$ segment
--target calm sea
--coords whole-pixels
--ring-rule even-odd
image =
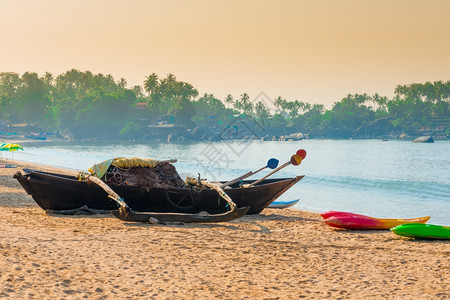
[[[14,153],[14,159],[83,171],[93,164],[115,157],[130,157],[153,158],[160,160],[174,158],[179,160],[175,165],[183,179],[188,175],[205,178],[212,180],[228,180],[265,166],[270,157],[279,159],[280,165],[288,161],[298,149],[306,149],[307,158],[298,166],[287,166],[272,177],[287,177],[297,175],[307,176],[284,194],[279,200],[301,199],[295,208],[319,212],[331,210],[341,210],[387,218],[409,218],[430,215],[430,224],[450,225],[450,141],[440,141],[430,144],[413,143],[409,141],[353,140],[303,140],[298,142],[275,142],[265,141],[180,143],[132,142],[43,142],[22,144],[25,150]],[[253,177],[259,178],[271,171],[266,169]]]

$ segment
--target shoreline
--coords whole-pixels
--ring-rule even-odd
[[[252,137],[248,136],[238,139],[223,139],[219,138],[215,139],[197,139],[185,138],[180,134],[181,139],[176,139],[172,138],[173,134],[167,136],[150,138],[137,140],[135,139],[119,139],[115,140],[98,138],[86,139],[69,139],[61,137],[50,137],[43,140],[29,138],[22,135],[12,138],[0,138],[0,142],[9,143],[25,143],[23,144],[33,143],[74,142],[90,142],[88,141],[97,142],[106,142],[110,141],[115,142],[135,142],[139,143],[152,142],[156,141],[160,143],[169,143],[200,142],[208,141],[209,142],[232,141],[240,142],[252,140],[261,141],[291,141],[314,140],[369,140],[392,141],[406,141],[411,142],[421,137],[430,136],[436,141],[449,141],[449,138],[444,136],[431,134],[408,136],[397,135],[393,136],[378,136],[356,137],[335,137],[325,136],[309,137],[308,135],[300,137],[297,136],[303,133],[292,133],[294,134],[277,135],[273,135],[261,137]]]
[[[120,299],[124,298],[183,299],[246,299],[348,298],[353,299],[369,298],[380,299],[444,299],[450,297],[450,243],[446,241],[417,241],[399,237],[388,231],[352,231],[336,230],[323,224],[318,213],[289,209],[266,209],[259,215],[249,215],[231,222],[210,224],[156,225],[123,222],[109,214],[88,216],[84,215],[66,216],[45,214],[12,176],[16,172],[28,167],[51,171],[77,173],[71,170],[19,161],[13,161],[18,168],[0,169],[0,208],[2,212],[3,227],[0,236],[0,283],[3,287],[0,297],[21,298],[81,298]]]
[[[269,157],[260,155],[261,159],[247,164],[249,160],[267,145],[279,157],[286,157],[292,153],[283,152],[283,148],[310,148],[312,156],[298,169],[287,168],[272,177],[306,175],[305,179],[288,191],[280,200],[303,198],[294,208],[316,212],[322,212],[328,210],[342,210],[382,218],[413,218],[425,216],[431,216],[430,224],[448,226],[447,215],[448,209],[447,204],[449,187],[445,179],[448,177],[443,167],[448,160],[445,155],[450,145],[444,142],[422,147],[415,143],[400,141],[385,142],[369,140],[361,141],[339,141],[330,140],[300,143],[287,143],[285,147],[277,142],[255,142],[248,152],[242,157],[233,156],[233,152],[228,152],[229,160],[225,160],[213,164],[207,154],[195,155],[193,151],[177,151],[182,147],[201,150],[219,148],[208,143],[204,145],[192,144],[160,144],[156,147],[144,144],[138,146],[134,145],[114,143],[77,143],[69,142],[62,144],[45,143],[23,144],[24,151],[8,153],[9,164],[13,153],[15,162],[19,161],[43,164],[47,166],[85,172],[94,164],[117,156],[130,157],[147,157],[161,159],[169,158],[167,153],[180,160],[175,166],[183,178],[193,175],[195,169],[218,180],[229,180],[250,170]],[[375,168],[376,174],[356,172],[351,168],[351,159],[342,167],[346,169],[346,174],[351,174],[351,181],[345,176],[333,177],[333,171],[341,162],[321,166],[320,176],[312,166],[328,160],[334,154],[330,152],[328,156],[324,156],[322,150],[318,151],[322,145],[328,149],[336,147],[348,150],[354,147],[363,147],[369,151],[362,154],[359,159]],[[415,151],[416,155],[425,150],[430,159],[439,158],[438,173],[435,168],[427,170],[429,176],[423,176],[425,169],[420,173],[415,173],[415,164],[420,164],[423,160],[419,157],[414,161],[403,156],[391,160],[389,167],[397,164],[406,170],[402,172],[386,172],[381,168],[371,165],[376,161],[372,158],[374,146],[381,156],[388,149],[423,149]],[[206,167],[219,167],[209,173]],[[224,143],[219,145],[223,150],[228,149]],[[320,160],[314,152],[323,154]],[[399,194],[399,190],[405,190],[407,194]],[[443,154],[440,159],[435,149]],[[423,186],[422,181],[429,183],[427,187]],[[107,152],[101,152],[104,146]],[[243,163],[237,163],[237,157]],[[408,185],[404,185],[404,180],[408,181]],[[431,203],[422,202],[422,198]],[[310,168],[302,171],[303,167]],[[442,186],[435,186],[436,182]],[[309,159],[315,158],[315,162]],[[397,174],[394,178],[391,174]],[[387,180],[381,179],[387,176]]]

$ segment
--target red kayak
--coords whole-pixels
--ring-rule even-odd
[[[404,224],[413,223],[425,223],[431,218],[428,216],[419,218],[407,219],[385,219],[375,218],[363,215],[343,212],[329,212],[322,214],[322,217],[328,217],[323,221],[328,225],[336,228],[351,229],[376,229],[385,230],[397,226]]]

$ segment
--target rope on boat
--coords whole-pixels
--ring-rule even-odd
[[[104,178],[105,182],[111,182],[116,185],[123,185],[127,177],[126,175],[120,174],[122,173],[118,170],[122,170],[123,173],[128,174],[128,170],[130,169],[122,169],[118,167],[112,167],[104,174]]]
[[[222,197],[228,204],[230,208],[230,211],[234,211],[237,209],[237,205],[235,204],[231,198],[220,186],[220,184],[213,183],[203,179],[196,179],[191,177],[187,177],[186,179],[186,183],[190,185],[203,185],[215,190],[219,193],[220,197]]]
[[[102,188],[108,193],[108,197],[113,200],[117,202],[119,206],[119,210],[120,214],[125,215],[126,215],[128,211],[131,211],[131,209],[120,196],[116,193],[105,183],[103,181],[92,174],[85,174],[81,175],[80,173],[80,181],[82,177],[83,178],[94,183],[98,185]],[[160,222],[156,219],[151,217],[148,222],[152,224],[156,224]]]
[[[93,182],[98,185],[102,188],[108,193],[108,197],[112,199],[118,203],[120,207],[129,208],[128,206],[120,196],[116,193],[105,183],[100,179],[90,174],[89,174],[84,178],[87,180]]]

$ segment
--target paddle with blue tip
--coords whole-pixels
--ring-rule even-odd
[[[277,167],[279,162],[277,159],[273,158],[272,158],[268,160],[267,165],[261,168],[256,171],[255,172],[251,171],[239,177],[229,181],[221,185],[222,188],[227,186],[232,185],[253,175],[267,168],[272,169],[278,168]]]
[[[306,156],[306,151],[303,149],[299,149],[295,154],[291,156],[290,161],[287,162],[282,165],[273,171],[262,178],[250,184],[245,186],[246,187],[251,187],[259,183],[280,170],[291,164],[295,166],[296,166],[300,165],[302,161]]]

